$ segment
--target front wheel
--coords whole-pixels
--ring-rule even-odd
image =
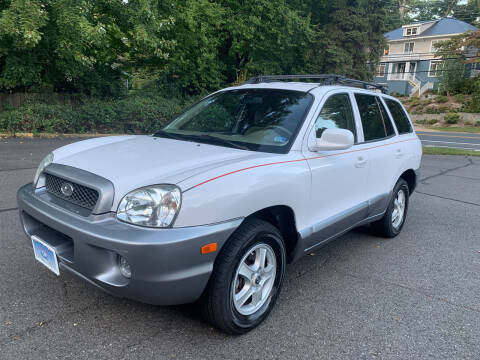
[[[216,261],[210,281],[203,295],[200,303],[203,315],[210,323],[228,333],[235,335],[246,333],[258,325],[266,318],[273,307],[278,296],[282,283],[285,270],[286,258],[285,246],[280,233],[276,227],[264,221],[257,219],[247,219],[233,234],[223,248]]]
[[[405,180],[401,179],[395,185],[390,202],[383,218],[373,223],[372,226],[376,233],[381,236],[389,238],[392,238],[396,236],[400,233],[405,221],[408,209],[409,199],[409,187]]]

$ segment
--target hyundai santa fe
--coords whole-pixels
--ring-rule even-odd
[[[152,135],[133,135],[92,138],[56,149],[42,160],[32,182],[19,189],[17,197],[22,223],[37,260],[58,275],[63,271],[70,272],[110,294],[153,304],[166,305],[198,302],[203,316],[214,325],[230,334],[240,334],[251,330],[267,317],[279,296],[286,266],[353,228],[368,224],[379,235],[392,238],[398,235],[405,223],[410,197],[417,183],[422,150],[407,112],[398,100],[383,93],[379,86],[337,76],[312,75],[257,77],[242,85],[223,89],[206,97],[186,110]]]

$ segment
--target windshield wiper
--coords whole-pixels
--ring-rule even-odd
[[[162,130],[157,130],[159,131],[155,132],[153,136],[156,137],[161,137],[184,141],[185,140],[190,140],[184,136],[180,134],[176,134]]]
[[[196,139],[205,140],[209,142],[212,142],[225,145],[227,146],[236,148],[244,150],[251,151],[252,150],[248,147],[229,140],[206,134],[201,134],[203,135],[191,135],[191,139]]]

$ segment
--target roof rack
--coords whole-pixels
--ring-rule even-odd
[[[277,81],[294,80],[321,80],[320,84],[321,86],[334,85],[343,85],[359,87],[366,89],[373,90],[379,90],[383,93],[387,93],[387,88],[385,85],[381,85],[348,78],[340,75],[330,74],[308,74],[304,75],[262,75],[251,78],[244,83],[247,84],[257,84],[261,83]]]

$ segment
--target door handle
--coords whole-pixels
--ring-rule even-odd
[[[404,155],[401,149],[397,149],[396,152],[396,158],[400,158]]]
[[[360,168],[364,167],[367,163],[367,161],[365,157],[361,156],[359,156],[356,161],[355,167]]]

